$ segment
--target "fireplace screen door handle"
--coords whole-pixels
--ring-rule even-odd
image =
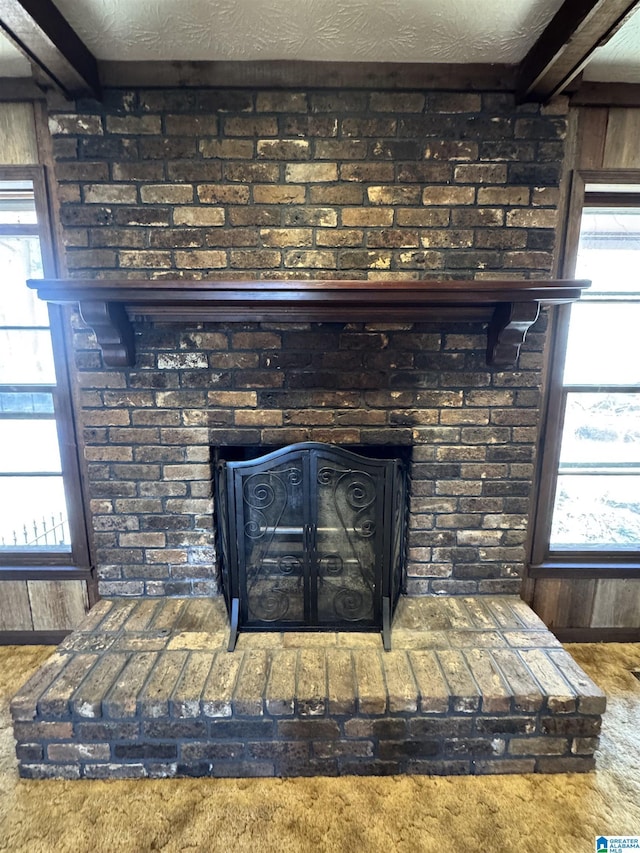
[[[308,523],[304,525],[303,540],[303,550],[313,559],[315,558],[316,550],[316,526]]]

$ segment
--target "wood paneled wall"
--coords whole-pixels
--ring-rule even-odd
[[[17,103],[0,103],[0,165],[33,165],[39,163],[34,108],[32,104]]]
[[[551,578],[539,578],[529,584],[527,599],[544,622],[562,638],[605,640],[640,639],[640,579],[634,578],[591,579]],[[575,168],[585,170],[616,169],[637,169],[640,182],[640,108],[600,107],[582,107],[578,110],[576,157]]]
[[[580,107],[578,114],[578,136],[576,156],[576,168],[586,170],[611,169],[640,169],[640,108],[600,107]]]
[[[49,633],[54,639],[56,632],[72,630],[80,621],[89,607],[87,584],[85,580],[4,580],[0,565],[0,642],[24,641],[26,632],[39,632],[41,638]],[[30,103],[0,103],[0,165],[33,165],[40,163],[34,106]]]
[[[71,630],[80,622],[88,608],[86,582],[81,580],[62,581],[31,580],[23,581],[0,581],[0,631],[34,631],[47,632]]]

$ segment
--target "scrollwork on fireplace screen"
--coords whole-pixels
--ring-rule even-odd
[[[216,482],[222,583],[232,623],[231,648],[239,626],[248,629],[321,629],[363,630],[381,628],[388,648],[391,615],[402,586],[404,529],[404,474],[399,460],[370,459],[334,446],[307,441],[245,462],[221,462]]]
[[[269,623],[302,618],[300,610],[305,561],[299,553],[288,553],[287,546],[298,530],[302,534],[303,529],[297,522],[296,508],[302,506],[299,492],[304,474],[300,465],[252,474],[243,480],[242,496],[246,562],[245,571],[247,598],[250,619]]]
[[[375,478],[365,470],[324,465],[317,473],[319,516],[324,515],[330,526],[323,528],[318,522],[318,540],[326,544],[318,552],[318,603],[319,617],[324,617],[322,621],[370,622],[374,617],[375,574],[376,508],[377,483]]]

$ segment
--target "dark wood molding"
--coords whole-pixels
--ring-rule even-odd
[[[566,579],[574,580],[591,579],[603,579],[608,580],[626,578],[640,578],[640,561],[617,562],[614,555],[608,560],[599,555],[598,561],[581,560],[577,557],[573,559],[557,560],[550,559],[542,563],[529,566],[527,574],[530,578]]]
[[[22,102],[46,99],[46,93],[32,78],[26,77],[0,77],[0,102]]]
[[[576,172],[576,191],[582,194],[582,208],[592,207],[614,206],[636,207],[640,206],[640,169],[622,169],[611,168],[596,170],[580,170]],[[625,185],[629,187],[629,191],[616,191],[615,186]],[[597,184],[607,188],[603,191],[597,189]]]
[[[94,331],[106,364],[113,367],[126,367],[135,363],[135,352],[133,331],[123,304],[118,302],[109,302],[102,300],[83,300],[79,305],[80,314],[84,322]]]
[[[51,0],[2,0],[0,7],[0,27],[9,39],[32,63],[44,76],[68,97],[100,97],[100,85],[97,61]]]
[[[91,581],[94,576],[93,570],[69,565],[58,565],[51,563],[46,565],[41,562],[40,564],[30,564],[0,565],[0,582],[12,580],[45,580],[49,581],[60,580],[84,580]]]
[[[0,646],[13,645],[47,645],[58,646],[72,631],[38,631],[0,631]]]
[[[627,643],[633,643],[640,642],[640,628],[600,628],[556,628],[552,626],[549,628],[559,641],[563,643],[604,643],[608,642]]]
[[[592,207],[614,206],[620,203],[620,195],[615,193],[587,193],[585,196],[585,208]],[[624,207],[640,207],[640,192],[625,194],[624,203]],[[640,175],[639,175],[638,183],[640,187]]]
[[[564,420],[564,414],[562,390],[562,380],[568,336],[568,327],[570,312],[570,307],[560,307],[552,312],[549,328],[547,334],[547,356],[541,419],[541,429],[538,444],[535,479],[535,489],[532,499],[532,517],[530,525],[530,561],[541,565],[548,553],[557,480],[557,472],[560,450],[560,442]],[[535,573],[530,568],[529,575],[534,577]],[[566,264],[575,265],[568,259]]]
[[[57,378],[56,413],[61,439],[61,456],[65,481],[65,490],[73,548],[73,558],[76,566],[90,573],[86,582],[90,606],[98,599],[98,581],[96,573],[89,569],[95,563],[92,553],[92,529],[89,521],[91,517],[86,465],[81,446],[81,436],[76,414],[79,410],[78,388],[73,379],[73,335],[68,323],[65,310],[60,306],[49,306]],[[49,131],[47,106],[45,102],[39,101],[34,103],[39,162],[43,164],[47,203],[47,233],[50,243],[52,273],[44,272],[47,277],[61,277],[66,274],[65,251],[58,194],[59,186],[55,176],[52,138]]]
[[[520,64],[517,75],[516,92],[519,100],[547,100],[563,91],[582,70],[597,47],[605,43],[623,24],[639,4],[639,0],[566,0]]]
[[[640,576],[640,555],[615,553],[550,553],[550,540],[565,412],[565,390],[563,376],[569,328],[570,308],[561,306],[551,312],[551,321],[547,336],[547,353],[541,421],[542,427],[539,441],[532,504],[530,557],[527,573],[529,578],[571,578],[575,580],[590,578],[620,578]],[[560,274],[569,278],[575,274],[576,261],[582,215],[586,200],[586,188],[592,185],[636,184],[640,176],[640,170],[618,169],[576,169],[572,172],[570,197],[561,248],[561,263]],[[622,192],[615,196],[593,192],[593,203],[615,200],[616,204],[624,205],[631,194]],[[577,161],[581,159],[582,151],[577,151]],[[596,109],[581,112],[597,113]]]
[[[640,107],[640,84],[633,83],[586,82],[582,81],[579,87],[571,96],[570,102],[572,106],[590,106],[594,107],[603,106],[627,107],[634,108]]]
[[[540,310],[540,301],[530,302],[504,302],[499,304],[494,311],[488,329],[487,363],[496,367],[507,366],[513,366],[517,361],[521,347],[524,342],[528,330],[538,318]]]
[[[425,322],[468,321],[489,323],[488,363],[500,368],[514,365],[528,328],[535,322],[541,304],[562,304],[576,300],[589,283],[584,281],[345,281],[341,280],[301,281],[175,281],[33,280],[27,283],[43,299],[53,303],[78,305],[85,321],[94,327],[107,365],[119,368],[134,365],[132,317],[141,316],[165,321],[260,322],[264,321],[291,322],[330,322],[419,321]]]
[[[474,91],[488,88],[502,91],[514,89],[515,66],[502,64],[399,63],[272,60],[250,61],[203,61],[199,62],[161,61],[128,62],[124,61],[100,61],[100,77],[104,87],[193,87],[210,86],[224,88],[321,88],[407,90],[432,90],[457,89]]]
[[[42,554],[27,551],[0,555],[0,577],[9,580],[11,570],[18,572],[13,579],[25,578],[20,572],[23,568],[32,579],[36,571],[44,571],[43,579],[86,578],[91,590],[97,582],[90,572],[91,561],[88,542],[87,515],[84,510],[81,474],[81,460],[77,442],[69,367],[70,360],[65,344],[66,332],[62,308],[52,305],[49,310],[50,325],[57,379],[54,395],[56,421],[60,438],[61,459],[72,545],[72,553]],[[0,166],[0,180],[30,180],[33,185],[44,274],[49,277],[59,275],[58,254],[51,223],[52,198],[51,194],[53,175],[49,166]],[[71,563],[78,574],[67,575]],[[35,104],[35,112],[43,111],[43,104]],[[17,389],[24,390],[24,385],[17,385]],[[49,157],[43,156],[43,160],[50,161]]]

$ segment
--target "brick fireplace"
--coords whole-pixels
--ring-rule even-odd
[[[528,332],[515,367],[487,366],[487,331],[483,316],[318,319],[215,320],[195,309],[176,322],[169,307],[161,316],[131,310],[135,363],[109,367],[93,332],[75,312],[71,317],[75,403],[83,450],[94,559],[102,596],[116,599],[111,612],[105,604],[66,645],[48,671],[15,701],[14,713],[24,775],[263,775],[308,772],[516,772],[591,769],[603,698],[518,598],[522,577],[538,426],[546,310]],[[200,281],[368,281],[382,286],[422,281],[549,280],[552,272],[566,126],[565,103],[515,105],[511,92],[244,91],[246,90],[108,90],[103,103],[50,103],[50,118],[66,263],[69,279],[184,286]],[[212,464],[220,447],[276,448],[299,442],[321,442],[350,448],[385,445],[405,448],[409,475],[406,586],[409,596],[465,597],[465,604],[447,604],[446,626],[463,630],[454,640],[437,635],[408,601],[407,631],[395,657],[364,651],[335,638],[336,653],[309,648],[299,637],[272,650],[240,636],[236,665],[220,655],[217,616],[207,628],[202,615],[220,603]],[[206,693],[216,667],[238,666],[237,694]],[[143,685],[174,671],[173,694],[153,699]],[[272,678],[286,658],[295,685]],[[232,717],[225,730],[216,717]]]
[[[534,376],[513,366],[487,366],[487,361],[517,359],[524,332],[536,319],[540,302],[576,299],[581,289],[565,282],[363,282],[335,281],[258,282],[76,281],[32,282],[43,298],[76,304],[94,328],[105,355],[80,349],[83,340],[94,344],[92,333],[79,329],[76,353],[81,367],[78,372],[98,569],[104,595],[206,595],[216,591],[215,513],[212,501],[213,461],[223,453],[233,457],[252,447],[255,455],[295,443],[313,442],[364,450],[395,446],[404,458],[410,483],[407,589],[409,593],[517,592],[524,549],[528,487],[526,476],[532,469],[537,393]],[[349,324],[331,321],[344,313],[357,319]],[[317,316],[329,312],[329,322],[313,322]],[[389,320],[363,321],[382,312]],[[266,318],[260,323],[245,320],[255,314]],[[453,323],[455,316],[476,322]],[[154,325],[141,319],[151,313]]]
[[[103,102],[50,103],[50,116],[67,268],[72,279],[131,279],[249,279],[543,279],[551,276],[566,125],[565,103],[515,105],[512,93],[500,91],[446,92],[182,90],[107,90]],[[526,337],[516,370],[489,370],[485,359],[486,337],[482,325],[456,322],[218,323],[141,321],[134,324],[138,358],[133,368],[106,370],[93,334],[76,318],[73,343],[77,396],[93,533],[93,553],[103,595],[209,595],[217,591],[211,497],[211,448],[239,444],[275,447],[309,439],[347,446],[388,443],[412,447],[407,589],[411,594],[518,593],[521,579],[539,411],[542,355],[546,320],[545,312]]]

